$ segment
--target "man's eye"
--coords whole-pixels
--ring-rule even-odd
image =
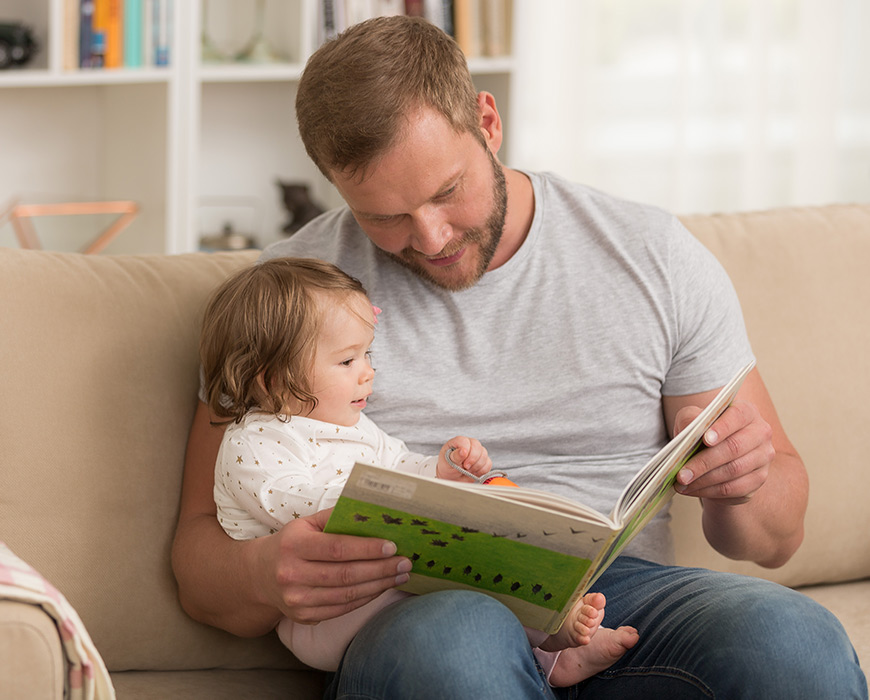
[[[402,220],[402,216],[391,216],[387,217],[378,218],[371,220],[371,223],[379,227],[384,228],[393,227],[399,224]]]
[[[365,217],[368,222],[378,225],[386,225],[394,223],[402,219],[402,215],[398,214],[396,215],[370,215]]]
[[[457,186],[455,185],[446,190],[438,194],[435,198],[439,200],[447,199],[453,195],[457,191]]]

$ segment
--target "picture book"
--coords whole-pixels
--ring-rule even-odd
[[[418,594],[444,589],[474,589],[493,596],[510,608],[525,625],[551,633],[556,632],[574,604],[674,493],[673,486],[679,469],[702,445],[703,434],[730,404],[754,362],[741,369],[689,426],[667,444],[630,480],[608,516],[553,493],[519,487],[486,485],[437,479],[356,463],[324,531],[387,539],[396,543],[399,554],[411,558],[413,565],[410,580],[401,589]]]

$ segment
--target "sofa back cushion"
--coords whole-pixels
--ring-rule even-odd
[[[177,515],[186,438],[197,399],[198,377],[197,347],[200,318],[208,294],[231,270],[255,260],[256,253],[165,256],[99,256],[0,249],[0,397],[0,474],[0,538],[59,587],[78,611],[110,670],[290,666],[296,663],[273,636],[245,641],[190,620],[180,607],[168,558]]]
[[[809,472],[810,496],[804,543],[790,562],[779,570],[767,570],[745,562],[734,562],[717,555],[704,541],[699,525],[700,507],[695,499],[676,497],[673,505],[674,531],[680,563],[753,574],[791,585],[846,581],[870,577],[870,523],[867,425],[870,390],[870,316],[870,205],[837,205],[728,215],[684,217],[684,224],[718,257],[730,275],[739,296],[759,368],[787,433],[802,457]]]

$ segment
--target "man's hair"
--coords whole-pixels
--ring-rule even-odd
[[[249,410],[256,409],[279,415],[288,403],[297,401],[312,408],[318,403],[311,391],[309,377],[315,356],[317,340],[323,317],[331,306],[329,302],[346,303],[351,294],[366,294],[362,284],[333,265],[316,259],[294,258],[277,258],[245,268],[228,278],[211,297],[204,315],[200,345],[200,355],[207,404],[215,422],[240,421]]]
[[[352,26],[317,50],[308,61],[298,86],[296,108],[299,131],[309,156],[327,178],[331,180],[333,171],[364,175],[367,167],[394,144],[413,110],[428,107],[443,115],[457,133],[470,133],[483,143],[476,91],[463,53],[454,40],[436,26],[421,18],[398,15],[372,19]]]

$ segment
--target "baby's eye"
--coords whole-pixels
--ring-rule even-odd
[[[350,366],[353,362],[353,358],[351,358],[340,362],[340,365],[345,366]]]

